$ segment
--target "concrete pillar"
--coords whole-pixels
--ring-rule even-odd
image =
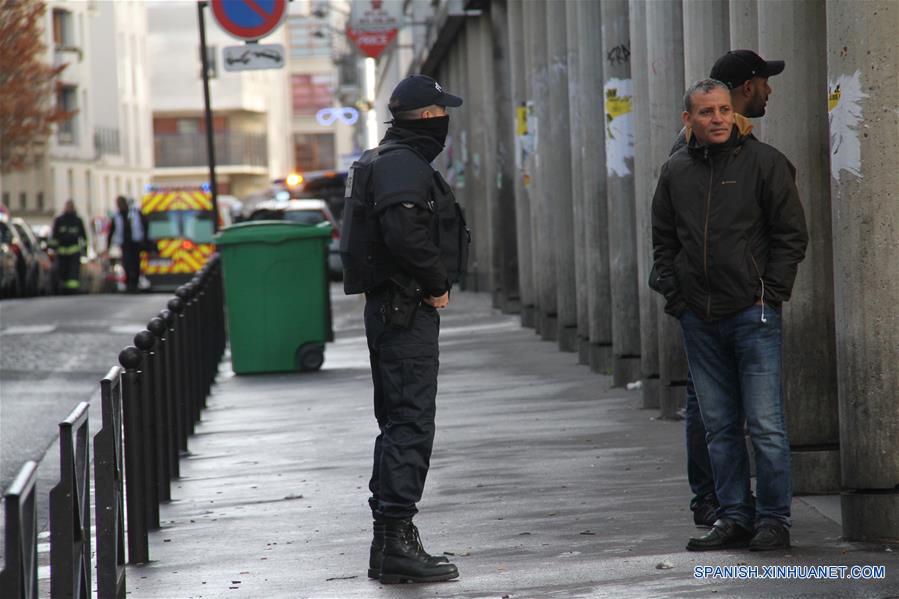
[[[632,110],[633,83],[631,77],[631,55],[627,0],[607,0],[601,3],[603,72],[606,133],[605,137],[610,275],[612,305],[613,375],[613,386],[619,387],[640,379],[640,334],[634,186],[634,116]]]
[[[547,146],[543,156],[547,164],[547,186],[544,191],[549,209],[554,215],[552,230],[556,247],[555,258],[558,325],[558,343],[561,351],[572,352],[577,351],[577,315],[574,246],[574,228],[572,200],[570,128],[569,115],[567,48],[569,42],[564,15],[564,4],[549,1],[546,5],[547,39],[547,72],[549,108],[548,128],[544,129]]]
[[[467,132],[466,194],[469,201],[467,214],[474,222],[476,228],[472,230],[472,243],[477,265],[474,291],[495,293],[491,284],[492,274],[492,254],[494,234],[489,217],[489,206],[493,201],[493,191],[496,185],[488,185],[487,181],[492,174],[490,164],[495,152],[490,142],[492,135],[492,122],[485,122],[481,117],[495,105],[491,103],[492,82],[489,91],[484,75],[491,65],[489,40],[484,38],[490,33],[484,30],[485,16],[467,20],[464,28],[466,62],[469,66],[464,73],[467,91],[466,99],[469,125]],[[475,64],[478,68],[469,68]]]
[[[745,49],[756,50],[758,46],[758,0],[729,0],[728,20],[730,25],[729,30],[729,49]]]
[[[654,191],[662,165],[666,162],[675,137],[680,128],[679,124],[683,108],[683,94],[685,90],[684,71],[684,47],[682,6],[680,0],[667,0],[647,3],[646,9],[649,73],[650,156],[652,169],[652,190]],[[658,313],[659,363],[660,386],[659,391],[660,414],[664,418],[674,418],[684,403],[687,367],[681,331],[678,321],[663,312],[664,299],[656,293],[656,304]]]
[[[827,34],[825,6],[816,0],[796,0],[785,4],[760,3],[759,8],[759,49],[762,56],[786,60],[785,73],[772,79],[771,84],[775,91],[770,98],[765,118],[769,143],[786,155],[796,168],[796,180],[808,224],[809,244],[804,262],[800,265],[791,300],[783,306],[783,357],[785,410],[791,449],[794,494],[834,493],[839,490],[839,433],[833,301],[833,264],[830,198],[830,177],[828,165],[829,141],[825,91],[827,84]]]
[[[493,269],[498,272],[494,282],[499,289],[498,308],[507,313],[518,313],[520,309],[516,224],[515,175],[515,160],[514,111],[509,63],[510,56],[507,4],[506,0],[497,0],[491,4],[490,19],[489,23],[493,66],[492,70],[493,98],[489,106],[494,106],[496,115],[494,119],[495,136],[494,145],[496,154],[494,172],[496,191],[491,213],[492,227],[496,237],[493,248]]]
[[[757,52],[759,45],[758,26],[758,0],[729,0],[730,42],[728,50],[735,49],[749,49]],[[763,134],[764,127],[763,118],[752,119],[754,135],[759,139],[765,141]]]
[[[633,91],[632,98],[635,128],[634,178],[639,308],[640,320],[641,391],[644,408],[659,408],[659,369],[658,318],[655,294],[647,285],[652,262],[651,223],[651,201],[654,190],[653,184],[649,114],[649,75],[651,68],[648,58],[646,18],[646,3],[642,0],[629,0],[629,20]]]
[[[549,144],[550,120],[548,96],[547,39],[546,0],[535,0],[524,4],[526,20],[528,28],[527,71],[531,81],[530,100],[533,104],[533,116],[531,120],[534,151],[532,157],[531,192],[532,241],[537,299],[536,329],[543,339],[554,341],[558,339],[555,222],[557,212],[550,204],[548,198],[553,191],[549,185],[549,158],[556,149]]]
[[[580,364],[589,364],[589,312],[588,301],[590,290],[587,280],[587,263],[590,258],[586,245],[584,215],[585,206],[583,157],[584,133],[582,129],[585,120],[594,118],[593,114],[581,112],[582,82],[580,78],[580,55],[582,50],[579,35],[579,2],[565,2],[567,30],[569,38],[567,60],[568,73],[571,156],[572,209],[574,233],[574,255],[576,286],[577,330],[577,345]]]
[[[509,70],[513,105],[509,107],[512,111],[511,117],[514,121],[514,177],[516,241],[518,264],[518,281],[520,296],[520,311],[522,327],[534,327],[534,276],[531,240],[531,208],[528,190],[525,185],[526,169],[526,154],[528,145],[527,130],[527,78],[525,68],[525,46],[529,44],[525,39],[523,3],[513,1],[508,3],[507,7]]]
[[[683,0],[684,76],[686,86],[700,79],[707,78],[716,59],[729,50],[730,39],[729,0]],[[679,118],[673,125],[678,131],[682,125]]]
[[[613,371],[611,308],[612,304],[609,269],[608,219],[606,193],[605,122],[600,116],[603,96],[603,60],[600,36],[596,34],[601,28],[601,8],[598,2],[577,2],[579,18],[578,35],[580,42],[579,80],[581,85],[579,103],[581,116],[592,115],[581,120],[583,140],[582,151],[584,202],[583,225],[587,255],[586,268],[588,295],[589,362],[592,371],[609,374]]]
[[[830,150],[834,259],[837,370],[842,470],[842,519],[844,538],[855,541],[899,541],[899,346],[899,205],[896,195],[899,184],[899,138],[897,131],[899,96],[899,55],[895,39],[899,28],[899,4],[891,0],[859,2],[829,0],[826,6],[830,125]]]

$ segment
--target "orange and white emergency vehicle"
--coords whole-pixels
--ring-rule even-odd
[[[170,290],[189,281],[215,251],[212,200],[210,191],[199,187],[157,187],[151,189],[142,198],[141,211],[147,226],[147,250],[141,253],[141,274],[146,277],[153,289]],[[230,223],[224,220],[220,209],[218,220],[220,228]]]

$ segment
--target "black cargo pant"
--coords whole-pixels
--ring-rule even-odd
[[[369,485],[371,495],[369,502],[374,519],[411,519],[417,512],[416,504],[421,498],[428,471],[435,431],[436,395],[437,390],[439,318],[436,308],[423,304],[417,308],[411,327],[404,329],[385,324],[383,314],[388,293],[383,291],[368,295],[365,308],[365,323],[374,387],[374,411],[380,431],[375,441],[373,469]]]

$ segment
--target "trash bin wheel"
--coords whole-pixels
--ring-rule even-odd
[[[324,361],[324,345],[317,343],[306,343],[298,349],[296,360],[299,371],[316,371],[320,369]]]

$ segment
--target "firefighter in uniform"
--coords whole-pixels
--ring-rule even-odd
[[[458,578],[458,569],[444,557],[426,554],[412,520],[424,488],[434,438],[438,364],[439,310],[448,306],[451,284],[464,273],[469,237],[462,213],[442,176],[429,165],[442,152],[450,121],[445,107],[460,107],[463,99],[444,92],[433,78],[415,74],[398,83],[388,104],[394,119],[378,147],[368,151],[354,164],[348,177],[342,237],[346,293],[366,292],[364,317],[374,388],[374,410],[380,431],[375,442],[369,502],[375,524],[368,574],[386,584],[405,582],[435,582]]]
[[[60,286],[63,293],[77,293],[80,288],[80,260],[86,246],[86,231],[82,220],[76,212],[74,201],[70,199],[65,202],[63,213],[56,217],[53,224],[50,245],[56,252],[57,273]]]

